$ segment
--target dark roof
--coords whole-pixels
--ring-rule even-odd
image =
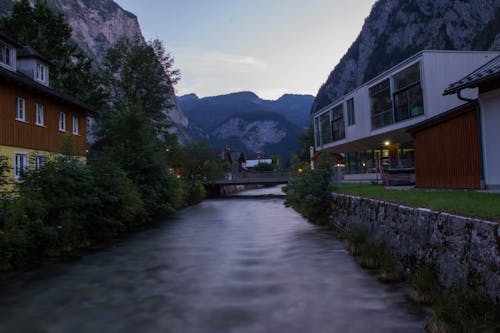
[[[2,40],[10,44],[11,44],[17,48],[21,48],[22,46],[15,40],[4,33],[0,31],[0,40]]]
[[[467,88],[473,88],[485,82],[500,78],[500,55],[499,55],[460,80],[454,83],[450,84],[446,90],[444,91],[444,95],[452,94],[457,92],[462,89]]]
[[[36,58],[50,64],[50,61],[46,58],[44,57],[29,45],[25,45],[22,49],[18,50],[17,54],[17,58]]]
[[[73,97],[50,87],[38,83],[31,78],[27,76],[22,73],[9,70],[0,67],[0,78],[10,82],[13,82],[20,85],[28,87],[38,92],[46,95],[53,98],[70,104],[86,111],[91,111],[91,107]]]
[[[454,118],[458,116],[471,111],[476,110],[476,102],[469,102],[459,106],[442,113],[418,123],[409,127],[405,130],[413,135],[414,135],[418,132],[438,124]]]

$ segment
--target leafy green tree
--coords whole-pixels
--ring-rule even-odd
[[[167,54],[161,41],[155,40],[147,44],[138,39],[120,39],[113,47],[108,50],[103,62],[103,82],[106,90],[109,94],[107,111],[101,115],[104,121],[114,113],[133,108],[140,107],[147,122],[154,127],[158,134],[162,133],[169,125],[164,111],[174,105],[172,99],[174,95],[173,86],[178,80],[178,71],[172,69],[173,59]]]
[[[14,4],[11,16],[0,19],[0,29],[23,45],[30,45],[51,62],[51,85],[95,107],[102,106],[104,96],[99,83],[99,77],[92,67],[92,61],[79,50],[77,46],[70,41],[72,29],[65,21],[64,17],[61,13],[56,14],[50,9],[45,1],[37,1],[33,8],[27,0],[21,0]]]

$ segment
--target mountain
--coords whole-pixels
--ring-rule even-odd
[[[285,160],[289,160],[289,153],[298,151],[298,137],[309,125],[309,113],[314,97],[310,95],[300,95],[286,94],[274,101],[261,99],[253,92],[244,91],[223,95],[200,98],[193,93],[179,97],[179,103],[188,116],[206,132],[212,145],[222,147],[229,145],[251,156],[258,152],[262,152],[267,155],[281,155]]]
[[[298,139],[299,135],[303,130],[291,123],[283,116],[274,112],[268,111],[245,111],[234,113],[213,128],[210,135],[212,145],[223,147],[228,145],[243,151],[247,157],[254,155],[258,152],[262,152],[267,155],[279,155],[288,161],[290,152],[296,152],[298,148]]]
[[[72,29],[72,40],[89,56],[95,60],[97,66],[102,63],[106,51],[122,38],[145,40],[143,36],[136,16],[122,8],[112,0],[42,0],[47,2],[48,6],[55,11],[63,13],[66,20]],[[202,137],[206,136],[200,128],[190,122],[177,102],[176,97],[172,95],[171,99],[175,106],[164,111],[175,126],[170,131],[178,133],[180,142],[185,143],[195,137]],[[10,15],[14,0],[0,0],[0,16]],[[28,0],[33,4],[37,0]]]
[[[326,81],[319,90],[314,102],[311,112],[319,109],[380,73],[423,49],[474,50],[500,50],[500,5],[498,0],[379,0],[374,5],[357,38],[331,73]]]
[[[276,101],[260,99],[254,92],[238,92],[229,94],[202,98],[198,98],[195,94],[190,94],[179,97],[180,104],[185,113],[205,130],[209,131],[216,125],[231,115],[239,112],[256,111],[271,111],[279,114],[283,116],[292,123],[301,128],[307,128],[309,125],[309,113],[314,97],[310,95],[299,95],[285,94]]]

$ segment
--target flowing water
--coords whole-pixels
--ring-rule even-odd
[[[198,205],[185,209],[158,226],[138,233],[114,246],[71,262],[51,265],[31,274],[21,274],[0,284],[0,332],[16,333],[105,332],[284,332],[424,332],[424,316],[418,308],[407,301],[403,287],[383,284],[370,272],[362,269],[345,250],[345,246],[332,232],[310,224],[294,211],[284,206],[282,198],[240,198],[207,200]],[[255,190],[252,194],[269,194],[269,190]]]

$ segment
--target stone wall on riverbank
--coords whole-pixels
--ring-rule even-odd
[[[434,266],[440,284],[446,287],[454,287],[465,286],[469,283],[479,284],[483,287],[485,292],[498,301],[500,300],[500,234],[498,223],[433,211],[421,208],[414,208],[372,199],[333,193],[332,198],[332,213],[329,218],[330,222],[344,231],[351,231],[356,228],[365,228],[371,236],[383,242],[390,253],[400,261],[407,272],[412,273],[422,264]]]

